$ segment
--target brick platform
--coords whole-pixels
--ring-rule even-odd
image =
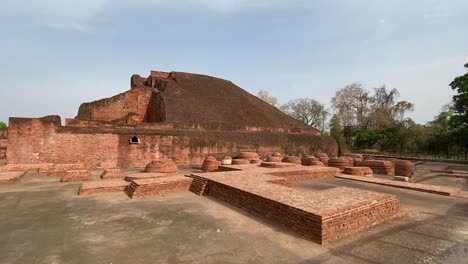
[[[272,162],[276,165],[272,167],[259,166],[257,165],[245,165],[241,167],[239,166],[226,165],[220,166],[220,171],[242,171],[251,173],[256,174],[266,174],[274,176],[285,179],[291,182],[298,181],[317,180],[329,178],[333,178],[337,175],[340,175],[340,171],[338,168],[326,167],[308,167],[290,163],[276,163]],[[281,181],[277,178],[276,178],[275,182]]]
[[[17,171],[15,172],[0,172],[0,184],[8,184],[17,182],[25,173],[24,171]]]
[[[163,178],[168,177],[172,177],[177,175],[177,173],[167,174],[169,173],[133,173],[135,174],[130,174],[125,177],[125,180],[128,181],[140,180],[144,179]]]
[[[400,213],[398,199],[392,195],[343,187],[314,192],[305,192],[272,183],[289,179],[273,176],[272,173],[279,175],[288,175],[293,179],[303,179],[304,176],[292,177],[293,172],[288,172],[291,168],[283,169],[251,168],[244,171],[218,172],[207,174],[192,174],[193,182],[192,191],[200,195],[206,194],[234,205],[269,221],[282,226],[306,237],[320,244],[324,244],[375,225],[396,216]],[[294,168],[299,175],[318,175],[319,167],[307,167],[308,173],[304,173],[304,167]]]
[[[136,180],[132,181],[130,185],[125,190],[129,197],[134,198],[145,198],[149,197],[160,196],[172,193],[185,191],[189,191],[193,179],[189,178],[180,176],[173,176],[171,177],[159,178]]]
[[[119,168],[107,168],[109,169],[105,169],[101,175],[101,178],[104,179],[125,179],[126,175],[126,174],[124,170]]]
[[[92,180],[90,172],[87,170],[71,170],[69,171],[68,171],[62,176],[61,181],[62,182],[75,182]]]
[[[47,175],[50,176],[58,177],[62,177],[70,170],[84,170],[85,168],[84,164],[55,164],[51,166],[50,167],[47,171]]]
[[[125,191],[126,187],[131,183],[123,180],[102,180],[100,181],[92,181],[84,183],[82,185],[79,190],[78,194],[81,195],[88,195],[105,193],[114,192],[120,192]]]
[[[368,178],[356,176],[346,175],[341,175],[336,177],[339,178],[370,183],[387,186],[392,187],[412,190],[417,191],[437,194],[447,196],[457,196],[461,193],[461,189],[446,187],[416,183],[403,182],[390,180],[375,178]]]
[[[9,172],[18,171],[39,172],[46,172],[55,165],[53,163],[49,163],[29,164],[8,164],[3,166],[0,166],[0,172]]]

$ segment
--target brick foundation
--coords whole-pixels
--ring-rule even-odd
[[[17,172],[0,172],[0,184],[5,184],[16,183],[19,179],[25,175],[25,172],[19,171],[15,171]]]
[[[178,192],[189,191],[193,179],[179,176],[172,176],[174,177],[158,178],[150,179],[136,180],[132,181],[130,185],[125,190],[129,197],[134,198],[145,198],[164,195]]]
[[[62,182],[75,182],[92,180],[90,172],[87,170],[69,170],[62,176],[61,181]]]
[[[402,182],[391,180],[382,179],[376,178],[369,178],[356,176],[346,175],[341,175],[336,177],[339,178],[369,183],[387,186],[392,187],[405,189],[417,191],[430,193],[442,195],[447,196],[458,196],[461,192],[461,190],[457,188],[446,187],[431,185],[416,183]]]
[[[104,179],[124,179],[126,176],[126,174],[124,170],[119,168],[112,168],[108,169],[105,169],[101,175],[101,178]]]
[[[218,172],[207,174],[194,174],[190,177],[194,179],[191,189],[194,193],[208,195],[234,205],[238,207],[263,218],[268,221],[284,227],[320,244],[325,244],[348,235],[365,229],[399,215],[400,211],[400,204],[397,198],[392,195],[344,187],[334,188],[310,193],[272,183],[278,182],[289,182],[289,179],[272,176],[272,173],[289,176],[293,179],[304,179],[305,176],[292,177],[292,172],[275,170],[270,173],[265,169],[251,167],[245,171]],[[299,175],[320,175],[313,172],[306,173],[296,170]],[[311,171],[321,168],[309,167]]]
[[[81,195],[89,195],[106,193],[113,192],[121,192],[125,190],[130,183],[126,181],[122,180],[103,180],[99,181],[94,181],[83,183],[79,190],[78,194]]]

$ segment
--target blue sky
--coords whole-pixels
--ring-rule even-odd
[[[405,1],[357,0],[353,1],[337,0],[288,0],[97,0],[1,0],[0,5],[0,81],[0,120],[6,121],[9,116],[36,117],[57,113],[63,117],[75,117],[80,103],[111,96],[129,89],[129,78],[134,72],[146,77],[151,69],[167,71],[183,71],[205,74],[228,79],[255,95],[263,88],[283,102],[300,97],[311,97],[327,105],[335,91],[352,82],[360,82],[370,89],[384,84],[400,90],[401,98],[416,103],[416,110],[408,116],[422,123],[431,120],[445,103],[451,102],[452,93],[448,85],[454,77],[465,73],[463,66],[468,60],[468,0],[423,0]]]

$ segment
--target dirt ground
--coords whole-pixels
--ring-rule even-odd
[[[340,186],[344,186],[395,194],[401,201],[406,213],[404,217],[387,222],[369,230],[338,241],[328,246],[321,246],[266,222],[229,205],[211,198],[197,196],[189,192],[142,200],[131,200],[123,193],[84,197],[76,196],[79,184],[59,183],[56,179],[40,174],[28,174],[15,185],[0,185],[0,263],[202,263],[419,263],[464,263],[468,257],[468,199],[448,197],[339,179],[297,183],[294,187],[304,191],[312,191]]]

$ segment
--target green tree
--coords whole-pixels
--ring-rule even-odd
[[[463,126],[468,125],[468,73],[464,74],[464,75],[457,77],[450,83],[450,87],[458,93],[453,97],[453,104],[454,102],[453,108],[457,115],[453,116],[451,119],[451,125],[454,127],[459,127]],[[468,63],[463,66],[468,69]]]
[[[343,133],[343,129],[341,125],[340,119],[339,119],[338,115],[335,114],[331,119],[329,123],[330,132],[330,136],[334,138],[339,141],[343,141],[344,137]]]
[[[7,127],[6,123],[2,122],[0,122],[0,128],[7,128]]]

